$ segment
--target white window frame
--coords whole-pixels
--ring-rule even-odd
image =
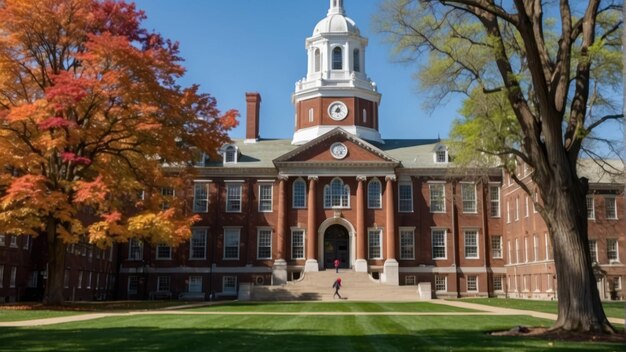
[[[207,256],[208,228],[204,227],[193,227],[191,236],[189,240],[189,260],[206,260]],[[202,251],[203,256],[194,256],[194,249],[199,248],[201,243],[203,248]],[[198,244],[193,243],[197,240]]]
[[[528,218],[529,216],[529,198],[527,194],[525,197],[525,217]]]
[[[24,241],[22,249],[27,250],[30,248],[30,244],[31,236],[29,235],[23,235]]]
[[[349,185],[345,184],[341,178],[337,177],[331,180],[328,184],[324,186],[324,209],[350,209],[350,189]],[[332,186],[338,182],[340,182],[341,186],[340,194],[335,194],[335,191]],[[333,204],[333,201],[337,199],[340,201],[338,205]]]
[[[17,242],[17,235],[10,235],[10,243],[9,247],[13,248],[17,248],[18,247]]]
[[[200,275],[190,275],[188,279],[187,290],[188,293],[202,293],[203,291],[203,277]]]
[[[382,209],[382,184],[378,178],[374,178],[369,181],[367,186],[368,202],[368,209]],[[378,188],[377,192],[372,192],[372,186],[377,184]]]
[[[374,260],[383,259],[383,230],[380,228],[368,228],[368,240],[367,245],[368,259]],[[372,241],[377,239],[378,243],[379,255],[375,257],[372,252],[372,248],[377,248],[372,246]]]
[[[515,199],[515,221],[519,221],[519,197],[518,195]]]
[[[204,181],[202,182],[194,182],[194,189],[193,212],[195,213],[207,213],[209,204],[209,189],[210,183]]]
[[[237,276],[231,275],[225,275],[227,276],[223,276],[222,283],[222,292],[226,294],[236,294],[237,292]]]
[[[461,189],[462,207],[463,213],[473,214],[477,214],[477,200],[476,183],[461,182]]]
[[[435,275],[434,282],[435,283],[434,286],[435,292],[447,292],[447,276],[445,275]],[[439,289],[441,288],[441,284],[443,284],[443,289]]]
[[[155,259],[158,260],[171,260],[172,258],[172,248],[170,245],[164,244],[158,244],[155,249],[156,253]],[[167,257],[159,255],[161,254],[160,251],[163,248],[169,248],[169,254]]]
[[[445,198],[446,200],[445,194],[446,182],[429,182],[429,209],[430,213],[446,213],[446,203]],[[437,203],[441,202],[441,209],[437,210],[433,210],[433,190],[441,186],[441,196],[435,200]]]
[[[415,227],[400,227],[398,232],[399,234],[399,247],[400,251],[399,260],[415,260]]]
[[[364,107],[362,110],[362,121],[363,123],[367,123],[367,111]]]
[[[292,187],[292,208],[297,209],[306,209],[307,207],[307,185],[305,181],[301,178],[298,178],[293,182]],[[302,205],[296,204],[296,200],[300,197],[296,195],[296,189],[297,185],[302,185],[303,189],[302,200]]]
[[[587,219],[590,220],[595,220],[595,201],[593,196],[591,195],[587,195],[586,197],[587,215]]]
[[[161,205],[162,210],[164,210],[169,209],[170,205],[170,203],[165,200],[169,199],[173,199],[176,195],[176,190],[172,187],[161,187],[160,194],[161,192],[161,196],[163,199],[163,201]]]
[[[479,240],[479,231],[475,229],[464,230],[464,255],[465,259],[480,259],[479,247],[480,249]],[[472,249],[470,248],[475,247],[475,256],[468,256],[468,249]],[[472,237],[474,237],[473,240],[474,243],[472,245]]]
[[[259,183],[258,188],[258,211],[261,213],[269,213],[273,211],[273,184],[265,182],[263,183]],[[267,192],[269,189],[269,195]]]
[[[466,283],[466,288],[467,292],[478,292],[479,290],[478,276],[476,275],[469,275],[465,278],[467,278]],[[472,280],[473,282],[474,287],[472,290],[470,287]]]
[[[510,204],[509,200],[507,198],[506,205],[506,221],[507,223],[511,223]]]
[[[504,289],[503,282],[503,276],[501,275],[494,275],[492,276],[493,280],[493,286],[494,292],[503,292],[503,287]],[[498,284],[497,284],[499,281],[499,288],[497,288]]]
[[[620,276],[615,276],[613,277],[613,281],[614,289],[617,290],[621,290],[622,288],[622,277]]]
[[[230,144],[225,144],[222,149],[223,157],[223,164],[224,166],[237,164],[238,160],[238,148],[236,145]]]
[[[524,262],[527,263],[529,262],[528,247],[528,237],[524,237]]]
[[[0,288],[3,288],[4,276],[4,265],[0,264]]]
[[[607,220],[618,220],[617,204],[616,197],[614,196],[606,196],[604,197],[605,205],[605,215]],[[609,215],[609,204],[612,204],[613,213]]]
[[[398,212],[405,213],[410,213],[414,211],[413,200],[413,185],[411,181],[399,181],[398,184]],[[408,186],[409,189],[408,198],[403,198],[403,195],[407,195],[401,191],[402,188]],[[406,205],[410,205],[407,209]]]
[[[443,145],[437,145],[435,148],[433,155],[433,160],[435,164],[444,164],[448,163],[449,158],[448,155],[448,149]]]
[[[91,289],[92,277],[92,272],[90,271],[89,270],[88,275],[89,273],[86,286],[87,289]]]
[[[606,244],[607,242],[607,258],[610,264],[616,263],[620,263],[619,256],[619,244],[618,239],[614,238],[608,238]],[[615,259],[611,259],[610,255],[609,254],[614,251],[615,253]],[[614,243],[616,249],[612,250],[610,244],[610,243]]]
[[[306,234],[304,229],[300,228],[291,228],[291,260],[300,260],[306,258]],[[296,247],[296,240],[295,242],[296,237],[301,237],[301,243],[302,243],[301,247],[302,255],[300,256],[295,255],[297,247],[299,252],[300,246]]]
[[[241,227],[224,227],[224,241],[223,260],[239,260],[240,256],[240,245]],[[236,241],[236,249],[237,254],[235,258],[235,256],[227,256],[227,248],[235,248],[234,245],[227,246],[229,238],[230,236],[232,241]]]
[[[242,194],[243,184],[240,182],[226,182],[226,198],[225,213],[241,213],[242,209]],[[238,207],[233,206],[238,202]]]
[[[597,263],[598,261],[598,255],[597,244],[597,240],[589,240],[590,254],[591,259],[592,263]]]
[[[515,264],[520,263],[519,258],[519,249],[520,251],[519,244],[519,239],[517,238],[515,238]]]
[[[143,260],[143,241],[140,240],[135,238],[130,238],[128,244],[128,260],[131,261],[139,261]],[[133,255],[133,248],[139,248],[135,251],[135,255]]]
[[[127,293],[128,295],[137,294],[139,290],[139,277],[135,275],[130,275],[129,277],[128,275],[127,288]],[[135,286],[134,287],[134,288],[131,287]]]
[[[538,236],[535,234],[533,234],[533,261],[535,262],[539,261],[539,243]]]
[[[497,259],[502,259],[503,257],[503,248],[502,244],[503,236],[501,235],[492,235],[491,238],[491,246],[492,258]],[[499,255],[496,254],[499,253]]]
[[[313,108],[309,108],[308,113],[308,121],[309,123],[313,123],[314,121],[314,110]]]
[[[500,218],[501,214],[500,203],[500,185],[490,184],[489,186],[490,208],[490,216],[496,218]],[[496,197],[494,199],[494,195],[495,193]]]
[[[272,259],[273,230],[269,227],[257,227],[257,260],[265,260]],[[261,255],[261,249],[269,250],[269,255]],[[266,241],[269,237],[269,243]]]
[[[171,290],[171,277],[168,275],[161,275],[157,277],[157,282],[156,291],[159,292],[170,292]],[[161,288],[167,282],[166,289]]]
[[[509,240],[507,240],[507,248],[508,264],[512,264],[512,252],[511,241]]]
[[[433,260],[446,260],[447,258],[447,229],[437,228],[432,228],[431,231],[431,255]],[[435,245],[435,235],[439,236],[440,235],[444,236],[443,237],[443,246],[438,245],[437,247]],[[435,256],[435,248],[439,248],[440,248],[443,247],[444,256]]]
[[[416,279],[415,275],[407,275],[406,277],[405,275],[404,285],[407,286],[412,286],[416,285]]]

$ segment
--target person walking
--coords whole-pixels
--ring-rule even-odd
[[[334,261],[334,268],[336,269],[336,273],[338,273],[339,265],[340,265],[340,261],[337,257]]]
[[[338,277],[333,284],[333,286],[331,287],[335,288],[335,292],[333,296],[334,299],[336,295],[340,299],[342,299],[341,294],[340,296],[339,291],[341,287],[341,278]]]

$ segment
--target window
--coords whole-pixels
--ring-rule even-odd
[[[304,230],[300,229],[292,229],[291,255],[292,259],[305,259],[304,252]]]
[[[538,211],[537,207],[539,196],[538,197],[538,192],[535,190],[533,194],[533,213],[537,213]]]
[[[314,54],[314,71],[316,72],[320,72],[321,68],[321,59],[320,50],[316,48]]]
[[[10,238],[10,247],[15,248],[19,247],[17,245],[17,236],[15,235],[11,235]]]
[[[502,236],[500,235],[495,235],[491,237],[491,243],[492,257],[494,258],[501,259],[502,257]]]
[[[617,276],[611,279],[612,285],[611,283],[612,289],[613,290],[621,290],[622,287],[621,282],[621,277]]]
[[[350,190],[348,185],[344,185],[343,181],[339,177],[332,180],[330,184],[325,186],[324,191],[324,204],[325,208],[331,208],[335,207],[344,208],[349,208],[349,200]]]
[[[70,271],[69,270],[65,270],[64,273],[64,279],[63,277],[64,283],[64,288],[69,288],[70,275]]]
[[[362,111],[362,121],[363,123],[367,123],[367,111],[368,110],[364,109]]]
[[[470,292],[474,292],[478,291],[477,282],[477,277],[475,276],[468,276],[467,279],[467,291]]]
[[[29,288],[37,288],[38,284],[38,271],[32,271],[29,276],[27,284],[28,289]],[[0,280],[2,280],[1,277]]]
[[[611,263],[619,262],[618,251],[618,243],[616,239],[607,239],[607,256],[610,264]]]
[[[378,229],[370,229],[368,232],[368,259],[382,259],[382,230]]]
[[[173,188],[169,187],[162,187],[161,190],[161,196],[163,197],[163,201],[161,205],[162,209],[164,210],[169,209],[170,205],[170,201],[172,200],[175,195],[175,191]]]
[[[593,196],[586,196],[587,216],[587,218],[591,220],[595,219],[595,215],[594,200]]]
[[[189,277],[188,286],[188,292],[191,293],[201,293],[202,291],[202,276],[195,276],[195,275]]]
[[[207,235],[207,229],[201,228],[193,228],[191,237],[190,242],[190,259],[206,259]]]
[[[606,218],[609,219],[617,219],[616,201],[616,197],[606,197],[605,200],[605,206]]]
[[[528,262],[529,261],[528,250],[528,239],[526,236],[524,239],[524,262]]]
[[[539,243],[537,235],[533,235],[533,261],[538,261],[539,259]]]
[[[400,259],[406,260],[410,260],[415,258],[414,237],[414,228],[400,228],[399,232],[400,236]]]
[[[241,205],[242,184],[226,184],[227,191],[226,208],[226,212],[241,212],[241,208],[242,204]]]
[[[598,261],[597,246],[597,241],[595,240],[589,240],[589,245],[591,261],[595,263],[599,262]]]
[[[4,266],[2,265],[0,265],[0,288],[3,288],[4,276]]]
[[[511,246],[511,242],[509,241],[507,241],[507,250],[508,260],[508,264],[512,264],[512,257]]]
[[[444,200],[445,196],[445,191],[444,186],[446,185],[442,183],[437,183],[433,184],[429,184],[430,200],[430,213],[445,213],[446,209],[445,208],[445,204]]]
[[[196,167],[206,167],[210,160],[210,158],[207,154],[203,152],[204,153],[199,153],[198,157],[195,161],[195,163],[194,163]],[[141,195],[140,199],[144,199],[142,194],[139,195]]]
[[[92,272],[89,272],[86,288],[89,289],[91,288],[92,280]]]
[[[335,47],[332,52],[332,69],[335,70],[341,70],[343,67],[342,49],[339,47]]]
[[[500,187],[498,186],[490,186],[489,188],[490,200],[490,216],[493,217],[500,217]]]
[[[265,229],[258,229],[257,236],[257,259],[272,259],[272,230],[264,228]]]
[[[413,212],[412,183],[408,182],[400,182],[398,185],[398,203],[399,201],[398,208],[399,212]]]
[[[462,182],[461,187],[463,207],[463,213],[477,213],[476,196],[476,189],[475,184],[463,183]]]
[[[520,254],[519,250],[519,241],[516,237],[515,242],[515,263],[519,263]]]
[[[382,205],[381,195],[382,193],[382,187],[381,182],[377,179],[372,179],[368,184],[368,208],[373,209],[380,209]]]
[[[447,276],[443,276],[437,275],[435,277],[435,291],[440,292],[446,292],[447,290]]]
[[[312,108],[311,107],[308,111],[308,120],[310,123],[314,122],[314,109]]]
[[[503,291],[502,276],[500,275],[494,275],[493,278],[493,287],[494,291]]]
[[[510,223],[511,222],[510,209],[510,204],[508,200],[507,199],[506,206],[506,211],[507,223]]]
[[[224,276],[223,279],[223,291],[224,293],[235,294],[237,291],[237,277],[235,276]]]
[[[293,195],[292,200],[293,204],[293,208],[297,208],[299,209],[306,208],[306,182],[302,179],[296,179],[293,184]]]
[[[438,144],[437,144],[434,149],[434,162],[437,163],[447,163],[448,161],[448,153],[447,149],[444,145]]]
[[[409,286],[410,285],[416,285],[416,277],[413,275],[407,275],[409,276],[405,276],[405,285]]]
[[[133,294],[137,294],[138,292],[139,280],[138,276],[129,276],[128,279],[127,293],[130,295]]]
[[[226,145],[223,149],[223,153],[224,157],[223,160],[224,164],[236,164],[237,162],[237,147],[233,145]]]
[[[24,235],[23,238],[24,236],[23,248],[24,250],[28,250],[30,246],[30,242],[31,238],[30,235]]]
[[[474,230],[465,230],[464,233],[465,255],[465,259],[475,259],[479,258],[478,247],[478,231]]]
[[[158,276],[157,281],[157,291],[160,292],[166,292],[170,291],[170,276]]]
[[[79,270],[78,276],[78,281],[77,288],[82,288],[82,287],[83,272]]]
[[[163,244],[159,244],[156,248],[156,259],[171,259],[171,248],[169,245]]]
[[[273,184],[259,184],[259,212],[272,212]]]
[[[199,182],[194,184],[194,195],[193,212],[200,213],[204,213],[208,212],[209,196],[209,183],[203,182]]]
[[[515,202],[515,221],[518,221],[519,219],[519,197],[516,197]]]
[[[128,260],[142,260],[143,258],[143,242],[137,239],[133,238],[132,237],[129,241],[129,251]]]
[[[354,49],[353,52],[353,70],[356,72],[360,72],[360,53],[359,49]]]
[[[525,217],[529,217],[529,197],[527,196],[525,196]]]
[[[240,228],[225,228],[224,231],[224,259],[239,259],[239,252],[240,232]]]
[[[433,229],[431,233],[432,243],[432,259],[447,259],[446,248],[446,230],[440,229]]]
[[[4,234],[0,234],[0,246],[4,246],[5,244],[5,236]]]

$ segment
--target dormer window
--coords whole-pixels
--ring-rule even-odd
[[[335,70],[340,70],[343,68],[343,64],[342,51],[341,47],[335,47],[332,52],[332,69]]]
[[[448,163],[449,159],[448,153],[448,149],[443,145],[438,144],[435,148],[434,153],[434,162],[437,163]]]
[[[210,160],[209,156],[205,153],[201,153],[197,159],[195,163],[195,166],[200,167],[206,167],[208,163]]]
[[[236,164],[238,160],[238,147],[234,145],[230,144],[225,144],[222,148],[221,152],[223,156],[223,163],[224,165],[231,164]]]

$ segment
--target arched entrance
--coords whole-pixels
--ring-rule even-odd
[[[324,260],[323,258],[324,268],[334,268],[334,261],[336,258],[340,260],[340,268],[350,268],[350,238],[347,229],[341,225],[336,224],[328,227],[324,234]]]

